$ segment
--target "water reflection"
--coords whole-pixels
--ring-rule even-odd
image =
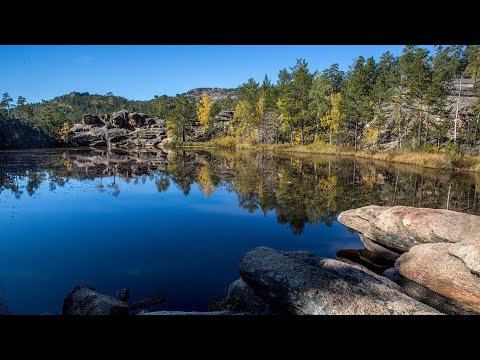
[[[340,211],[371,204],[388,205],[406,205],[422,207],[443,208],[480,215],[478,177],[471,174],[461,174],[389,163],[378,163],[326,156],[284,155],[247,152],[210,151],[111,152],[98,150],[51,150],[47,151],[0,152],[0,200],[3,192],[11,192],[19,200],[26,196],[34,197],[42,184],[47,182],[49,191],[61,189],[72,179],[97,181],[91,182],[92,190],[116,197],[121,196],[122,189],[118,179],[139,185],[154,181],[159,193],[166,191],[173,185],[188,197],[192,187],[195,183],[207,198],[220,188],[236,194],[239,207],[250,213],[260,211],[266,214],[271,211],[275,212],[278,223],[287,224],[295,234],[302,234],[306,223],[314,225],[321,222],[330,227]]]

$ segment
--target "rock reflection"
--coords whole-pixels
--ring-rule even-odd
[[[302,234],[307,223],[314,225],[320,222],[330,226],[335,222],[338,212],[371,204],[386,205],[406,205],[422,207],[443,208],[480,215],[478,177],[471,174],[461,174],[389,163],[380,163],[327,156],[287,155],[247,152],[181,150],[177,151],[111,152],[104,150],[46,150],[48,151],[0,152],[0,197],[4,191],[12,193],[18,199],[36,194],[43,183],[47,183],[50,192],[63,187],[71,180],[101,180],[93,185],[96,191],[107,193],[113,196],[121,196],[122,181],[139,185],[153,182],[159,192],[166,192],[172,184],[187,197],[195,184],[208,198],[220,190],[236,193],[239,207],[251,213],[260,211],[265,215],[270,212],[274,212],[279,223],[287,224],[295,234]]]

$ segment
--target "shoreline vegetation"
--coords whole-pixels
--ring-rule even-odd
[[[413,165],[428,168],[475,172],[480,174],[480,156],[460,156],[460,159],[451,159],[444,150],[433,153],[418,151],[396,150],[378,150],[360,149],[356,151],[352,148],[337,146],[322,142],[318,142],[307,145],[293,144],[236,144],[233,138],[222,138],[204,142],[172,142],[169,146],[173,148],[219,148],[237,150],[270,151],[274,152],[293,153],[319,154],[345,156],[373,160],[392,162]]]

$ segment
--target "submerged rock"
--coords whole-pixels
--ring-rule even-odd
[[[248,286],[254,290],[255,294],[269,304],[275,312],[290,314],[441,314],[436,310],[423,304],[354,266],[332,259],[323,258],[304,252],[283,252],[264,247],[260,247],[248,252],[241,262],[239,270],[242,278]]]
[[[423,244],[412,247],[409,252],[402,255],[395,263],[395,268],[401,275],[410,280],[425,287],[434,292],[460,305],[465,312],[475,313],[480,314],[480,277],[472,273],[471,270],[462,259],[449,253],[452,246],[454,252],[458,252],[458,246],[446,243],[435,243],[433,244]]]
[[[392,251],[402,253],[408,251],[411,247],[419,244],[428,243],[446,242],[455,243],[463,241],[480,242],[480,217],[468,214],[441,209],[418,208],[403,206],[388,207],[384,206],[367,206],[361,208],[344,211],[338,217],[338,221],[347,226],[356,230],[372,241],[379,244]]]
[[[79,285],[74,287],[70,294],[65,299],[62,308],[62,315],[128,315],[128,307],[126,303],[116,298],[98,293],[95,289],[87,285]]]

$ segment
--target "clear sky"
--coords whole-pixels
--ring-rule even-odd
[[[250,45],[211,45],[113,46],[109,45],[83,46],[14,46],[0,45],[0,93],[8,92],[16,100],[19,95],[26,97],[28,102],[36,102],[45,100],[74,91],[102,94],[109,92],[134,100],[149,100],[155,95],[174,95],[199,87],[236,87],[251,77],[260,82],[266,73],[274,83],[280,69],[294,65],[297,57],[307,59],[312,71],[324,69],[337,62],[342,70],[347,70],[353,59],[361,55],[365,57],[374,56],[377,60],[383,52],[389,51],[396,55],[401,54],[403,46],[399,45]],[[434,46],[426,46],[432,51]]]

